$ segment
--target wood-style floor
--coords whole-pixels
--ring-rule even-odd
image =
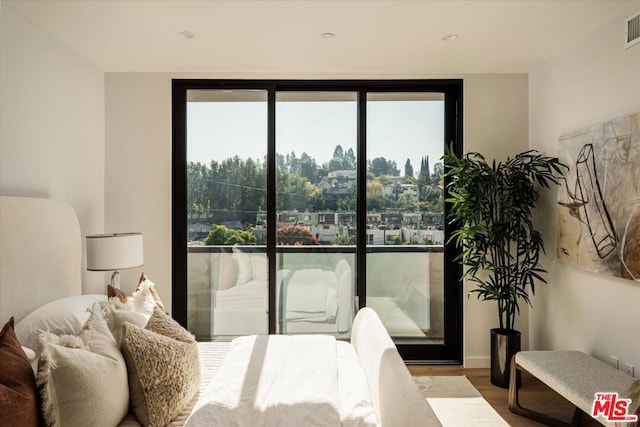
[[[542,426],[542,424],[512,413],[508,410],[508,390],[492,385],[490,381],[490,374],[489,369],[466,369],[459,366],[444,366],[410,365],[409,369],[412,375],[427,376],[465,375],[480,392],[488,403],[504,418],[507,423],[514,427]],[[520,400],[522,406],[532,409],[569,422],[572,417],[574,409],[573,405],[528,374],[523,373]],[[598,426],[601,425],[588,417],[583,417],[579,426]]]

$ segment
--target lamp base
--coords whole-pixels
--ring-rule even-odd
[[[118,289],[120,289],[120,275],[118,271],[116,270],[112,273],[111,277],[110,284],[113,288]]]

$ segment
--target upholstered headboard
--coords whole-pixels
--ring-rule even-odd
[[[19,197],[0,196],[0,324],[4,324],[12,315],[18,321],[39,306],[56,299],[82,293],[81,280],[82,244],[79,223],[74,210],[69,204],[57,200]]]

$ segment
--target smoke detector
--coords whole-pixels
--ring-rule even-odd
[[[640,12],[638,12],[633,15],[627,18],[625,22],[625,50],[636,44],[640,42]]]

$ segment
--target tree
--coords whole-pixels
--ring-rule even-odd
[[[344,156],[344,165],[343,169],[351,170],[355,170],[356,168],[356,157],[354,152],[352,148],[349,148],[346,152]]]
[[[187,212],[190,216],[203,215],[206,213],[209,206],[208,201],[209,199],[207,193],[207,181],[209,173],[207,166],[200,163],[189,162],[187,166],[188,194],[187,192],[188,202]]]
[[[378,157],[369,162],[369,170],[377,177],[384,175],[399,176],[400,172],[395,161],[388,160],[383,157]]]
[[[547,271],[540,265],[540,255],[545,252],[541,233],[534,228],[533,214],[538,198],[538,188],[549,189],[553,184],[557,185],[567,167],[556,158],[543,156],[534,150],[525,151],[503,162],[487,162],[481,154],[472,152],[459,156],[448,149],[444,157],[447,167],[447,174],[451,179],[447,201],[452,204],[448,220],[458,222],[459,226],[449,237],[448,243],[453,242],[462,252],[454,259],[467,267],[463,276],[477,286],[469,292],[477,294],[478,299],[497,301],[498,314],[500,329],[514,330],[516,316],[520,311],[520,300],[531,306],[529,293],[534,294],[536,281],[547,283],[542,276]]]
[[[417,206],[417,202],[415,198],[412,194],[404,193],[398,200],[396,203],[396,208],[401,211],[411,211],[415,210]]]
[[[430,157],[426,156],[422,158],[420,171],[418,177],[418,186],[425,187],[431,183],[430,175],[429,162],[429,158]]]
[[[401,236],[397,235],[396,236],[392,236],[394,237],[390,239],[390,243],[388,244],[395,245],[402,245],[402,240]]]
[[[356,168],[356,157],[352,147],[345,151],[341,145],[337,145],[334,150],[333,156],[327,165],[328,171],[343,170],[352,170]]]
[[[331,245],[353,245],[354,243],[351,237],[347,235],[342,234],[337,236],[336,237],[332,242],[331,240]]]
[[[234,230],[218,224],[213,224],[204,242],[205,245],[256,245],[257,240],[255,235],[251,232],[247,230]]]
[[[334,148],[333,158],[336,159],[342,160],[344,156],[344,152],[343,147],[339,144]]]
[[[299,170],[299,161],[294,151],[290,152],[292,153],[286,154],[285,159],[285,164],[288,169],[293,172],[298,172]]]
[[[444,202],[443,193],[441,189],[435,188],[431,188],[426,192],[421,204],[421,210],[424,210],[426,212],[434,212],[438,213],[444,211]]]
[[[410,162],[410,159],[407,159],[405,165],[405,177],[412,177],[413,179],[413,172],[414,174],[413,168]]]
[[[433,173],[431,176],[431,184],[434,185],[439,185],[440,183],[441,177],[443,176],[444,172],[444,166],[442,162],[437,162],[436,164],[435,162],[433,169]]]
[[[293,171],[298,173],[302,176],[306,178],[310,183],[316,184],[318,181],[319,173],[319,169],[317,164],[314,158],[310,156],[304,151],[299,160],[298,165],[298,170]]]
[[[367,181],[367,211],[378,210],[378,211],[382,210],[386,207],[387,201],[383,194],[383,188],[382,183],[378,180],[371,181]]]
[[[306,227],[295,225],[286,225],[278,228],[276,231],[276,241],[278,245],[318,245],[320,244],[318,240]]]

